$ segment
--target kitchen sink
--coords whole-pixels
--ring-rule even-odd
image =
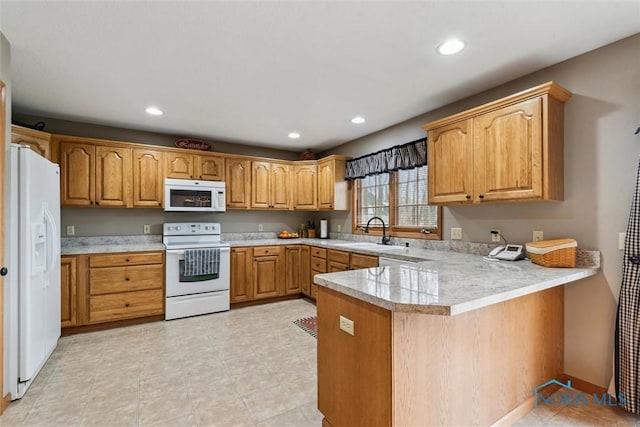
[[[403,248],[399,246],[376,244],[378,243],[362,242],[354,242],[352,243],[341,243],[334,245],[339,247],[343,247],[347,249],[361,249],[375,251],[389,251],[401,249]]]

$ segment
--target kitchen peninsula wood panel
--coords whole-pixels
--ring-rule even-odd
[[[516,411],[533,407],[532,389],[553,378],[560,378],[563,372],[564,295],[562,285],[452,316],[444,316],[413,312],[390,311],[324,287],[318,289],[318,373],[319,409],[331,425],[365,426],[372,425],[491,425]],[[340,329],[339,315],[354,320],[354,336],[350,335]]]

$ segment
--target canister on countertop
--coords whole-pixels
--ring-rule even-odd
[[[328,223],[327,219],[323,218],[320,222],[320,238],[323,239],[327,239],[328,237]]]

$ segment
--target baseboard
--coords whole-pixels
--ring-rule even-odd
[[[164,321],[164,314],[159,315],[149,316],[146,317],[131,319],[109,322],[71,327],[62,328],[61,333],[62,336],[74,335],[74,334],[98,331],[134,325],[159,321]]]
[[[0,415],[7,409],[11,402],[11,394],[9,393],[7,393],[2,399],[0,406]]]
[[[513,425],[517,421],[523,417],[532,410],[534,409],[535,403],[535,396],[532,395],[531,397],[527,399],[511,411],[491,425],[491,427],[504,427]],[[561,387],[555,384],[551,384],[543,389],[545,393],[554,393]]]
[[[571,381],[571,387],[589,394],[596,394],[600,396],[603,394],[608,394],[608,389],[604,387],[599,386],[573,376],[567,374],[563,374],[562,378],[562,382],[567,383],[567,381]]]

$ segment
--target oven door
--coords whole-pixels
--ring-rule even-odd
[[[196,294],[215,291],[228,290],[230,285],[230,247],[220,247],[220,263],[219,274],[217,278],[205,275],[201,276],[184,276],[184,250],[166,250],[166,296],[169,297]]]

